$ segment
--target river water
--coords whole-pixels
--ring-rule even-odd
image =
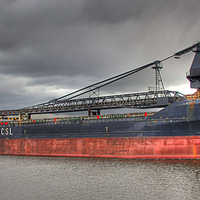
[[[92,199],[96,200],[99,199],[149,199],[147,200],[156,199],[191,199],[200,199],[200,160],[141,160],[119,159],[89,158],[46,157],[6,156],[0,155],[0,200],[16,200],[39,199],[43,200],[48,199],[63,199],[67,200]]]

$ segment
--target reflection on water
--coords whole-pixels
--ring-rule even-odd
[[[34,157],[12,156],[4,156],[0,155],[0,200],[17,199],[15,200],[32,199],[105,199],[200,199],[200,160],[139,160],[117,159],[89,158],[76,158],[54,157]]]

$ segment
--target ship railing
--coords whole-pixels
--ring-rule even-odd
[[[103,122],[118,121],[124,121],[131,120],[129,121],[138,120],[142,120],[155,114],[155,112],[149,112],[147,113],[136,113],[116,114],[105,115],[87,116],[81,116],[73,117],[53,118],[47,118],[37,119],[33,119],[18,121],[0,122],[0,126],[20,126],[37,125],[49,125],[64,124],[83,123],[93,123],[97,122],[99,123]]]
[[[92,123],[110,122],[123,121],[142,121],[146,118],[142,117],[138,117],[136,118],[123,118],[102,120],[102,119],[87,121],[76,121],[72,122],[66,121],[63,122],[63,121],[55,123],[53,122],[49,122],[45,123],[37,122],[33,124],[29,123],[12,123],[5,125],[0,125],[0,127],[17,126],[26,126],[41,125],[54,125],[65,124],[69,124]],[[146,119],[146,121],[151,123],[153,122],[158,123],[156,122],[162,121],[164,120],[165,122],[169,121],[173,122],[173,123],[182,121],[187,119],[184,117],[180,118],[174,118],[158,119]]]

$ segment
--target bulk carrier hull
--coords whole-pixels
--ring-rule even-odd
[[[187,159],[200,158],[200,136],[183,136],[181,137],[168,137],[136,138],[85,138],[49,139],[10,139],[0,140],[0,148],[1,154],[17,155],[46,156],[86,157],[93,157],[116,158],[137,158],[160,159]]]
[[[69,156],[92,157],[127,158],[145,158],[160,159],[185,158],[189,159],[196,158],[200,158],[200,100],[193,101],[182,101],[174,103],[153,115],[148,117],[144,116],[137,117],[116,119],[97,119],[90,120],[81,118],[79,121],[56,121],[52,124],[47,122],[36,123],[6,124],[1,125],[0,146],[0,154],[21,155],[46,156]]]

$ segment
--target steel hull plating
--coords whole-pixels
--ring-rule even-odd
[[[10,139],[0,140],[0,150],[1,154],[21,155],[44,156],[68,156],[91,157],[97,157],[120,158],[150,158],[154,159],[179,158],[200,158],[200,136],[188,136],[180,137],[153,137],[145,138],[141,137],[135,138],[78,138],[52,139]]]
[[[82,121],[77,123],[47,125],[49,124],[41,124],[14,126],[5,125],[1,127],[0,144],[0,154],[27,155],[52,156],[69,156],[92,157],[132,158],[189,158],[200,158],[200,101],[192,102],[185,101],[187,102],[179,102],[171,105],[159,112],[150,118],[129,120],[125,119],[117,121],[104,120],[100,121],[96,120],[92,122],[86,122]]]

